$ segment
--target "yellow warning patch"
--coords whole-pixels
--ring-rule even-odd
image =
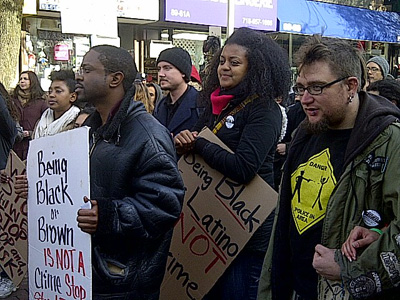
[[[292,173],[291,178],[292,197],[291,201],[292,215],[297,229],[300,235],[324,218],[328,201],[331,194],[336,184],[336,180],[330,160],[330,154],[329,149],[326,149],[321,152],[309,158],[307,162],[299,165],[297,169]]]

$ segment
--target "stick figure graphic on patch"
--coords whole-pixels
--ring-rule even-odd
[[[330,158],[329,148],[327,148],[312,156],[306,161],[298,165],[294,172],[291,175],[292,196],[291,201],[291,206],[293,218],[294,221],[299,234],[301,234],[316,224],[324,218],[329,198],[336,184],[336,180]]]
[[[305,180],[308,182],[313,181],[312,179],[308,179],[303,176],[305,172],[306,171],[301,171],[299,176],[296,177],[296,184],[293,193],[292,198],[292,200],[297,192],[298,198],[298,203],[300,203],[300,199],[301,197],[300,195],[301,185],[304,179]]]
[[[328,181],[330,179],[326,178],[325,178],[321,176],[320,182],[321,184],[321,186],[319,190],[318,195],[315,201],[312,206],[313,209],[315,205],[318,201],[319,210],[321,210],[322,212],[323,208],[321,202],[321,194],[323,187]]]

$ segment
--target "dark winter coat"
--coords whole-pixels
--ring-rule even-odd
[[[203,110],[198,106],[197,97],[198,99],[198,91],[194,88],[189,85],[187,90],[181,97],[182,101],[173,116],[168,125],[167,124],[168,113],[167,104],[167,98],[170,97],[169,95],[163,98],[156,107],[153,114],[158,121],[162,124],[168,128],[171,133],[175,136],[183,130],[191,129],[195,125],[198,120],[199,116]]]
[[[20,118],[20,125],[24,131],[28,131],[32,133],[38,120],[40,119],[42,114],[48,107],[45,100],[41,98],[34,100],[32,100],[24,106],[19,99],[14,99],[14,102],[19,112]],[[29,145],[30,139],[31,141],[31,136],[27,137],[24,137],[22,141],[15,143],[13,149],[20,158],[21,160],[25,160],[27,157]]]
[[[268,103],[266,99],[256,98],[245,106],[245,107],[233,116],[234,120],[234,124],[232,128],[228,128],[225,124],[217,133],[217,137],[235,153],[230,153],[219,146],[204,139],[198,137],[195,147],[196,152],[202,156],[206,163],[223,174],[240,183],[247,183],[251,181],[256,174],[260,175],[267,183],[273,187],[274,180],[273,175],[273,158],[277,142],[281,132],[282,120],[281,112],[279,106],[274,102]],[[230,101],[227,107],[218,116],[212,115],[211,104],[206,110],[192,130],[200,132],[205,125],[212,130],[217,123],[237,107],[237,105],[246,99],[246,96],[238,96]],[[266,251],[269,239],[273,221],[273,212],[255,233],[248,243],[245,248],[260,251]],[[268,201],[268,199],[260,199],[260,201]]]
[[[10,115],[9,111],[5,102],[4,98],[0,94],[0,129],[1,127],[0,134],[0,170],[4,169],[6,166],[9,153],[14,143],[17,132],[16,124]]]
[[[91,198],[98,201],[99,213],[99,221],[97,231],[92,238],[93,254],[93,285],[94,299],[158,299],[159,290],[163,277],[174,224],[181,212],[184,193],[184,186],[177,167],[175,150],[169,131],[147,113],[141,102],[132,101],[131,91],[122,102],[117,114],[102,127],[99,114],[95,111],[84,124],[91,127],[91,154],[90,158]]]

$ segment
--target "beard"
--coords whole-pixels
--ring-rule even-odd
[[[329,128],[329,123],[327,119],[328,118],[324,118],[319,121],[320,122],[314,123],[310,123],[307,117],[306,118],[301,124],[302,128],[306,130],[308,134],[320,134],[326,132]]]

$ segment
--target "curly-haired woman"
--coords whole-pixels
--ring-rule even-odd
[[[275,99],[288,93],[290,84],[290,71],[287,56],[278,44],[264,34],[247,28],[240,28],[229,37],[224,46],[215,56],[210,67],[210,73],[207,77],[201,97],[206,103],[207,108],[192,131],[184,130],[175,137],[175,145],[179,154],[183,154],[189,151],[193,151],[201,156],[210,166],[239,183],[245,184],[251,181],[257,173],[268,183],[273,187],[273,158],[282,125],[282,117],[280,109]],[[256,299],[258,284],[264,257],[268,244],[273,221],[273,212],[254,234],[250,240],[204,299]],[[234,153],[230,153],[219,146],[203,138],[197,137],[197,133],[205,126],[209,127]],[[260,198],[260,202],[269,200]]]

